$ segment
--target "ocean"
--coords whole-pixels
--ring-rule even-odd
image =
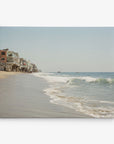
[[[68,107],[77,111],[93,117],[96,118],[114,118],[114,72],[63,72],[61,73],[51,72],[49,73],[36,73],[32,74],[36,77],[39,77],[44,79],[48,82],[48,86],[47,89],[44,90],[44,93],[49,96],[50,96],[50,102],[58,105],[62,105],[66,107]]]

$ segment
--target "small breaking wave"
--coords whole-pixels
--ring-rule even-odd
[[[50,96],[51,99],[50,102],[56,104],[65,106],[71,108],[75,110],[83,113],[96,118],[113,118],[114,116],[114,110],[113,105],[114,107],[114,102],[103,101],[91,100],[83,99],[85,98],[75,97],[71,96],[71,97],[64,96],[59,88],[51,88],[53,87],[49,88],[45,90],[44,91],[46,95]],[[102,105],[104,104],[106,105],[111,105],[107,107],[106,107]]]
[[[88,100],[87,97],[85,98],[74,96],[68,96],[68,94],[65,95],[64,91],[64,87],[66,90],[67,86],[68,88],[73,86],[76,87],[80,87],[82,83],[86,84],[87,83],[89,84],[94,83],[98,85],[98,84],[102,85],[107,84],[114,84],[114,79],[108,78],[102,78],[96,77],[98,78],[87,76],[84,77],[80,76],[79,77],[65,76],[57,75],[53,73],[34,73],[33,75],[37,77],[43,78],[44,79],[48,82],[50,87],[44,91],[46,95],[50,96],[50,102],[55,104],[62,105],[63,105],[70,108],[96,118],[110,118],[114,117],[114,102],[106,101],[92,100]]]
[[[66,77],[60,76],[56,76],[51,73],[52,74],[48,73],[50,74],[46,73],[34,73],[33,75],[37,77],[40,77],[46,79],[48,82],[53,83],[67,83],[69,80],[75,78],[73,77]]]
[[[81,83],[82,82],[84,81],[90,83],[94,83],[98,84],[96,83],[101,84],[114,84],[114,79],[108,78],[100,78],[86,77],[77,77],[73,78],[66,82],[72,85],[78,84],[76,83],[79,82],[79,79]]]
[[[96,78],[87,76],[85,77],[78,77],[64,76],[57,76],[52,73],[34,73],[33,75],[37,77],[40,77],[45,79],[49,82],[52,83],[66,83],[70,85],[74,85],[78,83],[79,85],[79,81],[82,82],[92,83],[105,84],[114,84],[114,79],[108,78]]]

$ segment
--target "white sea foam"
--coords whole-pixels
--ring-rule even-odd
[[[83,98],[75,97],[71,97],[63,96],[60,90],[55,88],[49,88],[45,90],[45,94],[47,94],[51,98],[50,102],[55,104],[62,105],[63,105],[67,107],[71,108],[75,110],[91,116],[97,118],[110,118],[114,117],[114,108],[110,107],[107,108],[102,106],[102,102],[103,103],[109,104],[111,102],[105,101],[95,101],[93,100],[89,101]],[[112,103],[110,104],[114,104],[114,103]]]
[[[34,73],[33,75],[37,77],[40,77],[45,79],[49,82],[54,83],[56,82],[65,83],[71,79],[75,78],[73,77],[69,77],[55,76],[49,74],[51,73],[47,74],[49,73]]]
[[[85,81],[90,83],[91,82],[105,82],[105,81],[110,83],[111,81],[112,83],[112,79],[104,79],[89,77],[77,77],[57,76],[52,73],[34,73],[33,75],[37,77],[43,78],[49,82],[49,88],[45,89],[44,91],[46,95],[50,96],[50,102],[55,104],[62,105],[63,105],[70,108],[75,109],[75,110],[91,116],[97,118],[109,118],[114,117],[114,108],[110,106],[111,107],[103,107],[103,103],[106,104],[110,104],[108,105],[114,104],[114,103],[113,103],[106,101],[97,101],[87,100],[83,98],[75,97],[73,97],[65,96],[63,92],[64,88],[68,86],[71,86],[73,81],[76,80],[80,80]]]
[[[98,79],[97,78],[89,77],[76,77],[76,79],[84,80],[88,82],[94,82]]]
[[[33,75],[37,77],[40,77],[45,79],[49,82],[53,83],[58,82],[70,84],[72,84],[72,81],[77,80],[81,80],[87,82],[91,83],[90,82],[106,83],[114,83],[114,79],[108,78],[96,78],[88,76],[84,77],[78,77],[64,76],[57,76],[52,73],[34,73]]]

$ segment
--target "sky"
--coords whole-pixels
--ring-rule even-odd
[[[10,48],[8,49],[19,53],[19,56],[24,58],[27,60],[29,60],[34,63],[37,64],[38,68],[42,70],[44,72],[55,72],[59,71],[66,72],[114,72],[114,28],[112,27],[96,27],[98,28],[92,27],[90,28],[88,27],[37,27],[0,27],[0,49]]]

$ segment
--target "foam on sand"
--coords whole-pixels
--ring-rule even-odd
[[[66,88],[72,86],[72,84],[75,84],[75,86],[78,86],[77,81],[78,80],[82,81],[80,82],[94,83],[98,83],[102,84],[107,83],[109,84],[113,82],[113,80],[109,78],[105,79],[101,78],[87,77],[89,76],[83,77],[78,77],[56,76],[52,73],[35,73],[37,74],[32,74],[37,77],[43,78],[48,81],[49,84],[49,88],[45,89],[44,91],[46,95],[50,96],[50,102],[56,104],[71,108],[77,111],[88,115],[97,118],[110,118],[114,117],[114,110],[113,105],[114,105],[113,101],[112,103],[108,101],[90,100],[84,98],[71,96],[64,94],[64,88]],[[107,107],[104,106],[107,105]]]
[[[114,108],[110,107],[106,108],[103,106],[103,103],[107,104],[114,105],[113,101],[112,103],[107,101],[101,101],[87,100],[83,98],[70,96],[68,97],[63,95],[60,89],[58,88],[51,88],[53,87],[49,88],[45,90],[44,89],[45,94],[47,94],[51,98],[50,102],[56,104],[65,106],[71,108],[75,110],[83,113],[96,118],[110,118],[114,117]]]

